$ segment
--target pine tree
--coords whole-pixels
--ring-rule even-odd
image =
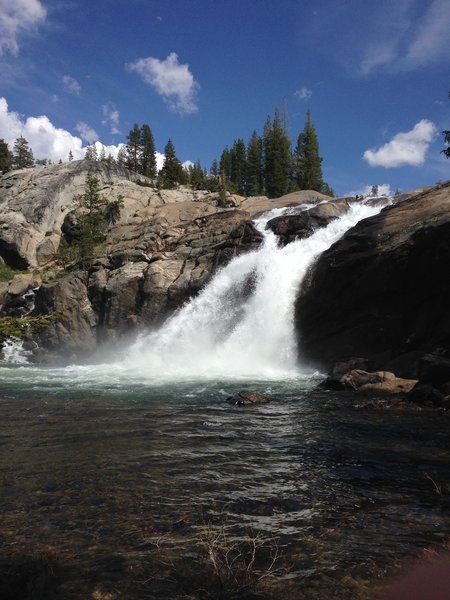
[[[120,166],[126,166],[127,158],[127,153],[126,146],[122,144],[118,152],[117,159],[117,164]]]
[[[78,228],[77,243],[79,260],[83,266],[89,264],[95,253],[95,245],[105,240],[104,222],[105,218],[103,210],[108,201],[100,195],[99,188],[100,181],[94,173],[89,170],[86,177],[84,193],[80,196],[80,204],[87,210],[79,217]]]
[[[106,160],[106,156],[105,149],[104,145],[102,145],[99,154],[98,159],[99,161],[103,161]]]
[[[231,176],[231,155],[230,151],[227,146],[222,152],[219,165],[220,167],[220,175],[224,176],[226,180],[229,180]]]
[[[0,173],[5,173],[11,169],[13,162],[13,156],[8,147],[8,144],[3,140],[5,139],[0,139]]]
[[[154,180],[157,175],[157,169],[154,138],[149,125],[145,124],[141,127],[140,134],[140,146],[139,169],[139,173]]]
[[[169,139],[165,147],[164,152],[165,158],[163,166],[158,176],[158,183],[161,188],[166,189],[172,189],[176,187],[178,183],[183,183],[185,180],[184,170],[180,162],[176,156],[175,149],[172,141]]]
[[[218,162],[216,158],[214,158],[211,164],[210,169],[210,174],[214,179],[218,179],[220,171]]]
[[[94,143],[86,148],[84,158],[88,160],[90,160],[97,161],[98,159],[97,149]]]
[[[71,162],[73,161],[73,154],[71,150],[70,149],[68,157],[68,161]]]
[[[297,185],[300,190],[314,190],[322,193],[325,184],[324,184],[321,165],[323,160],[319,155],[319,145],[315,129],[312,123],[310,111],[308,109],[307,117],[303,132],[298,137],[297,144],[295,152],[296,174]]]
[[[138,123],[135,123],[132,130],[131,129],[127,137],[128,142],[126,148],[127,154],[126,165],[131,171],[139,172],[139,168],[141,151],[141,134]]]
[[[271,198],[279,197],[287,193],[290,187],[290,178],[292,165],[291,154],[291,145],[289,137],[287,133],[282,126],[278,109],[276,109],[272,125],[267,119],[264,129],[263,141],[264,151],[264,174],[266,194]]]
[[[200,160],[197,160],[195,164],[189,167],[189,182],[193,189],[200,190],[205,189],[206,185],[205,176],[204,172],[201,166]]]
[[[234,184],[237,192],[242,195],[245,194],[246,186],[246,181],[247,163],[245,143],[241,138],[235,141],[231,150],[231,172],[230,179]]]
[[[32,151],[29,147],[28,141],[22,136],[15,140],[13,152],[13,165],[15,169],[20,169],[32,167],[34,166],[34,159]]]
[[[247,179],[246,194],[249,196],[257,196],[263,194],[263,164],[262,141],[255,130],[248,143],[247,154]]]

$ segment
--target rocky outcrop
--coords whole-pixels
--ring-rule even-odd
[[[425,353],[440,349],[445,354],[450,352],[450,313],[447,308],[450,295],[450,279],[447,274],[450,262],[450,182],[436,187],[417,194],[394,206],[385,208],[376,216],[362,221],[320,257],[305,282],[297,300],[295,318],[301,356],[324,369],[329,371],[334,363],[356,356],[368,359],[370,370],[390,370],[401,376],[415,377],[417,360]]]
[[[84,191],[87,171],[91,170],[100,181],[100,194],[111,201],[120,199],[122,204],[118,225],[141,225],[154,217],[155,207],[180,203],[200,203],[204,206],[210,205],[216,212],[217,195],[204,191],[194,191],[188,188],[181,188],[174,190],[157,190],[150,180],[114,163],[103,161],[82,160],[61,164],[9,172],[0,179],[0,254],[8,265],[15,269],[23,269],[41,267],[51,262],[58,247],[64,222],[73,212],[80,209],[80,197]],[[231,206],[239,206],[244,199],[230,194],[228,199]]]
[[[217,269],[239,253],[248,251],[260,245],[261,236],[251,222],[249,212],[238,209],[245,199],[235,195],[227,195],[227,208],[218,207],[218,194],[183,187],[173,190],[157,190],[149,180],[107,161],[83,161],[10,172],[0,179],[0,256],[12,269],[43,269],[46,265],[50,267],[37,294],[34,314],[47,314],[55,311],[63,315],[58,323],[53,323],[40,336],[40,343],[52,352],[81,358],[96,347],[98,342],[117,338],[139,325],[155,325],[199,291]],[[78,217],[83,210],[80,199],[85,190],[86,174],[93,171],[100,182],[99,191],[109,202],[118,200],[120,208],[115,221],[106,232],[106,239],[88,270],[63,273],[54,268],[55,253],[63,236],[70,242]],[[20,295],[33,285],[29,275],[17,275],[12,282],[0,287],[0,301],[3,305],[3,314],[20,316],[31,304]]]
[[[286,245],[297,239],[302,239],[310,236],[315,230],[326,226],[333,220],[340,217],[348,211],[350,207],[349,202],[345,199],[325,202],[309,209],[293,209],[291,213],[276,217],[272,219],[267,223],[267,227],[273,231],[279,238],[282,245]]]
[[[276,199],[270,199],[265,196],[257,197],[250,197],[242,200],[239,205],[240,208],[248,212],[252,218],[264,212],[277,208],[289,206],[293,207],[304,204],[317,204],[325,201],[329,201],[330,197],[318,192],[310,190],[303,190],[290,193]]]
[[[56,310],[66,310],[65,316],[60,323],[50,325],[41,339],[42,345],[51,350],[73,355],[77,348],[80,355],[93,350],[97,343],[114,340],[140,325],[155,326],[202,288],[219,266],[227,263],[232,257],[255,248],[261,243],[261,236],[249,220],[248,212],[236,210],[219,211],[210,205],[191,201],[181,201],[175,204],[155,207],[152,218],[140,224],[119,222],[109,231],[105,256],[99,257],[86,273],[62,275],[55,281],[44,282],[36,296],[36,312],[43,314]]]

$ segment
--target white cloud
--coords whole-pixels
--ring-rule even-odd
[[[407,132],[401,132],[394,136],[392,140],[377,149],[371,149],[364,152],[363,158],[368,162],[370,166],[381,166],[386,168],[399,167],[404,165],[419,166],[424,163],[426,153],[437,132],[436,126],[431,122],[425,119],[423,119],[415,125],[413,129]]]
[[[102,110],[104,118],[102,122],[102,125],[110,127],[110,133],[115,134],[120,133],[119,126],[120,114],[118,110],[114,106],[111,102],[102,106]]]
[[[39,0],[0,0],[0,57],[6,50],[16,56],[19,51],[18,39],[22,34],[32,32],[38,24],[45,20],[46,16],[46,10]]]
[[[0,138],[4,139],[12,150],[15,139],[20,136],[24,136],[27,139],[35,157],[39,159],[47,158],[53,161],[66,160],[71,150],[75,159],[81,159],[84,155],[84,150],[82,147],[82,142],[80,138],[63,129],[55,127],[50,121],[47,116],[29,117],[25,120],[17,113],[8,110],[8,105],[6,99],[0,97]]]
[[[294,93],[295,96],[301,100],[307,99],[311,97],[312,95],[312,91],[309,89],[305,87],[302,87]]]
[[[164,100],[169,106],[171,110],[180,114],[188,114],[198,112],[198,107],[196,101],[197,92],[199,88],[199,84],[195,80],[189,69],[189,64],[179,64],[177,54],[172,52],[162,61],[156,58],[150,57],[140,59],[130,65],[129,68],[139,74],[145,82],[152,86],[155,90]]]
[[[157,169],[159,172],[162,168],[164,164],[165,159],[165,155],[156,151],[156,159]]]
[[[79,160],[83,158],[88,146],[83,146],[81,137],[74,136],[68,131],[54,126],[46,116],[30,117],[24,120],[22,116],[15,112],[9,111],[6,98],[0,97],[0,139],[4,139],[12,150],[14,142],[19,136],[23,136],[27,139],[36,159],[46,158],[56,162],[60,160],[67,161],[70,150],[75,160]],[[121,143],[114,145],[103,145],[98,139],[94,141],[98,154],[104,148],[106,157],[110,154],[113,158],[117,158],[119,151],[125,144]],[[165,158],[163,154],[156,152],[157,169],[161,170]],[[92,131],[86,124],[82,124]]]
[[[64,75],[63,78],[63,83],[65,88],[68,93],[75,95],[79,95],[81,90],[81,86],[80,85],[76,79],[68,75]]]
[[[92,144],[97,141],[99,137],[95,130],[88,125],[84,122],[81,121],[77,123],[75,128],[78,132],[83,140],[87,142],[88,144]]]

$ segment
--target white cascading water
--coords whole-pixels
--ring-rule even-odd
[[[306,239],[296,241],[279,248],[276,235],[265,227],[268,220],[292,209],[280,209],[266,213],[254,223],[264,236],[264,242],[258,250],[239,256],[218,272],[202,292],[179,310],[158,330],[141,336],[127,351],[121,362],[114,366],[119,370],[150,378],[165,379],[228,378],[244,378],[275,379],[307,375],[297,361],[294,321],[294,302],[302,280],[314,260],[360,220],[378,213],[383,206],[376,207],[356,202],[345,215],[335,220]]]

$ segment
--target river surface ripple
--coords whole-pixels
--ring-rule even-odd
[[[149,540],[162,535],[181,547],[206,522],[243,532],[247,526],[277,538],[285,557],[293,558],[289,575],[303,580],[321,574],[334,575],[371,564],[386,566],[429,546],[443,544],[450,536],[450,477],[449,416],[434,411],[375,407],[358,396],[311,390],[312,383],[286,382],[240,384],[221,381],[145,387],[87,390],[26,385],[26,380],[0,386],[0,430],[3,531],[0,546],[3,553],[18,547],[49,547],[94,561],[103,553],[138,554]],[[245,387],[272,395],[273,403],[249,408],[228,406],[224,398]]]

